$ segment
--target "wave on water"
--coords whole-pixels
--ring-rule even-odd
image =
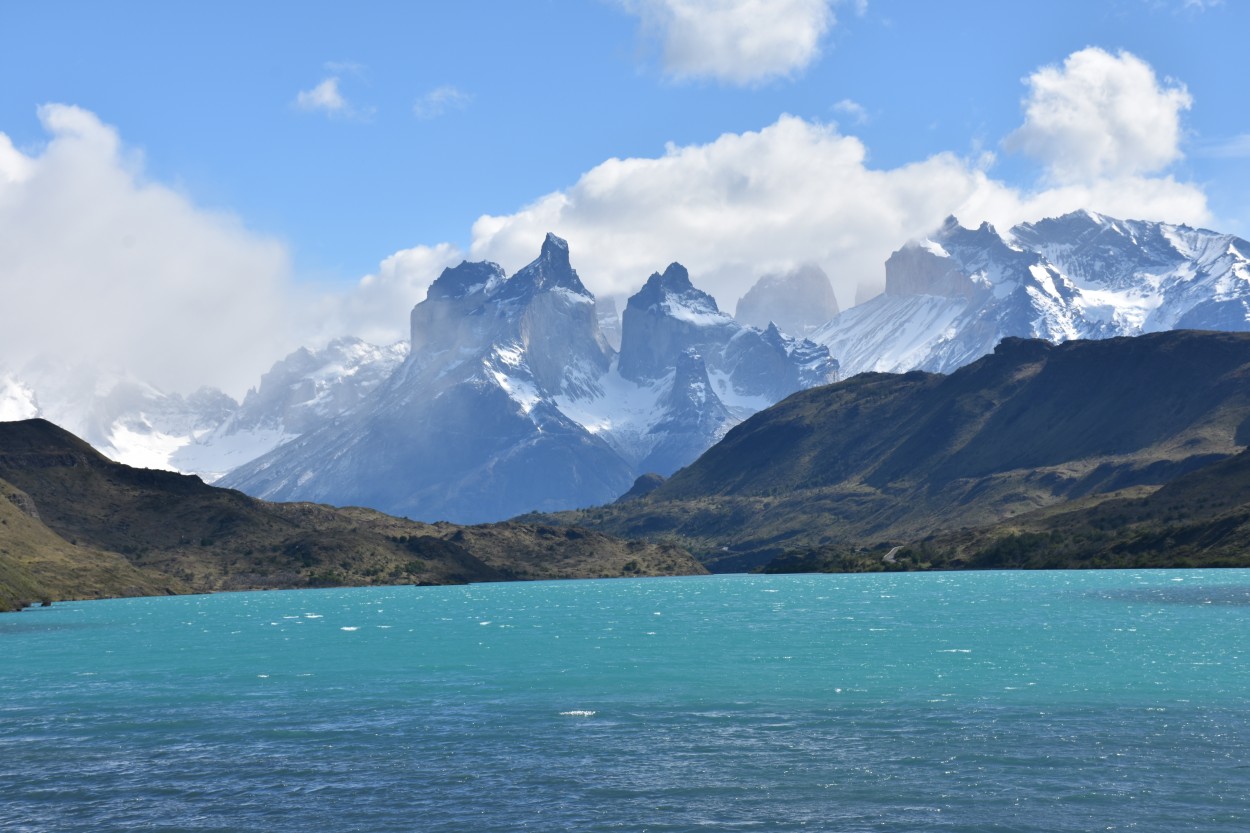
[[[560,712],[560,716],[581,717],[590,717],[595,716],[598,712],[591,710],[582,710],[572,710]]]

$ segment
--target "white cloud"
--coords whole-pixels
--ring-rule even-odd
[[[866,109],[859,103],[851,99],[847,98],[839,101],[833,105],[833,109],[837,112],[842,113],[848,116],[853,124],[860,125],[867,123],[869,120],[869,115]]]
[[[461,110],[468,106],[472,99],[470,95],[453,86],[445,85],[432,90],[425,94],[414,103],[413,112],[420,119],[432,119],[437,118],[452,110]]]
[[[1061,66],[1043,67],[1026,79],[1031,91],[1024,102],[1026,121],[1007,141],[1007,148],[1021,151],[1045,163],[1052,181],[1060,183],[1089,182],[1109,177],[1146,175],[1158,172],[1181,157],[1181,113],[1191,107],[1192,99],[1184,85],[1169,80],[1161,84],[1149,64],[1126,51],[1115,55],[1093,46],[1071,54]]]
[[[348,333],[382,344],[405,336],[409,311],[442,268],[460,261],[462,252],[448,243],[402,249],[348,291],[316,292],[295,286],[283,244],[248,230],[232,215],[204,210],[186,196],[144,177],[141,157],[122,143],[116,131],[80,108],[52,104],[39,111],[50,142],[29,156],[0,133],[0,351],[0,358],[10,369],[49,349],[67,363],[87,358],[124,368],[163,387],[186,391],[207,383],[241,394],[277,357],[297,346]],[[1203,224],[1210,220],[1203,191],[1193,185],[1131,167],[1103,166],[1104,175],[1022,191],[992,177],[989,154],[972,160],[945,152],[896,168],[870,168],[864,143],[831,125],[786,115],[758,131],[725,134],[707,143],[668,147],[655,158],[608,159],[570,185],[505,216],[482,216],[473,226],[469,258],[497,260],[511,273],[535,257],[545,233],[552,230],[570,240],[575,267],[596,294],[632,294],[651,272],[677,260],[728,309],[760,274],[815,260],[831,276],[843,306],[851,304],[858,285],[880,285],[885,258],[905,240],[931,231],[951,212],[970,225],[988,219],[1000,228],[1085,207],[1115,216]]]
[[[447,242],[433,246],[418,246],[396,252],[382,261],[376,273],[365,276],[351,291],[326,297],[320,329],[322,339],[349,333],[374,344],[389,344],[409,336],[409,313],[414,305],[424,299],[428,287],[444,268],[458,264],[464,259],[459,249]]]
[[[285,248],[278,242],[246,230],[235,216],[200,209],[181,193],[143,178],[141,157],[123,147],[116,131],[87,111],[66,105],[45,105],[38,115],[51,140],[31,157],[13,149],[8,137],[0,134],[0,282],[5,300],[0,306],[0,357],[12,370],[41,354],[67,366],[87,361],[124,369],[164,387],[184,390],[211,383],[241,394],[278,355],[299,344],[292,327],[300,315]]]
[[[585,174],[570,188],[547,195],[509,216],[482,216],[473,227],[472,259],[495,259],[511,272],[535,256],[546,230],[570,240],[575,267],[596,294],[633,293],[649,274],[676,259],[691,269],[692,279],[729,308],[760,274],[815,260],[830,275],[842,305],[850,305],[858,284],[881,284],[885,259],[905,240],[934,230],[949,213],[972,225],[986,219],[1000,227],[1087,207],[1116,216],[1202,223],[1209,217],[1201,190],[1169,179],[1127,176],[1024,193],[990,177],[979,161],[944,153],[894,169],[873,169],[866,164],[864,144],[831,126],[785,115],[761,131],[724,135],[704,145],[671,146],[658,158],[609,159]]]
[[[709,78],[739,85],[750,85],[794,74],[809,66],[819,56],[823,37],[835,22],[830,0],[620,0],[626,10],[640,17],[645,32],[660,41],[665,72],[676,79]]]
[[[14,147],[11,140],[7,135],[0,133],[0,183],[16,184],[28,178],[32,171],[33,165],[29,159]]]
[[[336,75],[325,79],[310,90],[300,91],[297,95],[295,102],[296,106],[306,111],[322,111],[332,115],[349,113],[351,108],[339,89],[340,80]]]

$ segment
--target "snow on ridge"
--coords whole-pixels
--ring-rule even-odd
[[[708,309],[705,304],[687,304],[670,296],[662,302],[661,311],[667,316],[702,327],[722,325],[735,320],[725,313]]]

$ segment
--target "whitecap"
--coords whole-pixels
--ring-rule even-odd
[[[340,630],[349,632],[358,630],[358,626],[342,626]]]
[[[971,653],[971,649],[942,649],[937,652],[942,653],[962,653],[964,654]]]
[[[590,717],[594,716],[598,713],[593,710],[588,710],[579,709],[575,710],[572,710],[560,712],[560,716],[581,717]]]
[[[305,613],[304,616],[309,619],[315,619],[322,618],[322,614],[309,613]]]

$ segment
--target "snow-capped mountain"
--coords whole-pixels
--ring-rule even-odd
[[[567,243],[549,234],[537,259],[509,278],[495,263],[465,263],[444,271],[412,313],[412,348],[407,361],[359,408],[231,473],[222,483],[271,499],[303,499],[366,505],[418,518],[475,521],[496,520],[534,509],[549,510],[609,501],[626,491],[637,474],[654,469],[666,473],[693,460],[737,421],[798,388],[834,379],[837,367],[823,347],[744,326],[718,310],[713,299],[693,287],[684,268],[676,264],[652,278],[626,305],[619,355],[600,331],[601,311],[571,265]]]
[[[762,276],[736,304],[735,318],[748,325],[763,329],[774,322],[783,332],[798,336],[806,336],[818,329],[838,314],[839,309],[832,285],[826,273],[817,264],[806,264],[787,272]]]
[[[203,388],[187,396],[166,392],[120,371],[109,372],[86,363],[72,368],[35,362],[18,374],[0,373],[0,421],[42,416],[82,437],[108,457],[131,466],[195,473],[210,483],[229,470],[260,455],[353,407],[396,368],[407,354],[406,342],[381,348],[350,338],[336,340],[320,350],[301,349],[277,363],[263,378],[259,387],[248,392],[242,404],[215,388]]]
[[[908,243],[886,261],[886,292],[839,315],[812,336],[840,360],[843,376],[871,370],[894,372],[919,369],[946,373],[989,353],[1004,336],[1028,337],[1060,342],[1077,338],[1093,339],[1185,328],[1250,330],[1250,243],[1234,236],[1162,223],[1119,220],[1083,211],[1016,227],[1004,236],[987,224],[966,230],[952,217],[929,238]]]

